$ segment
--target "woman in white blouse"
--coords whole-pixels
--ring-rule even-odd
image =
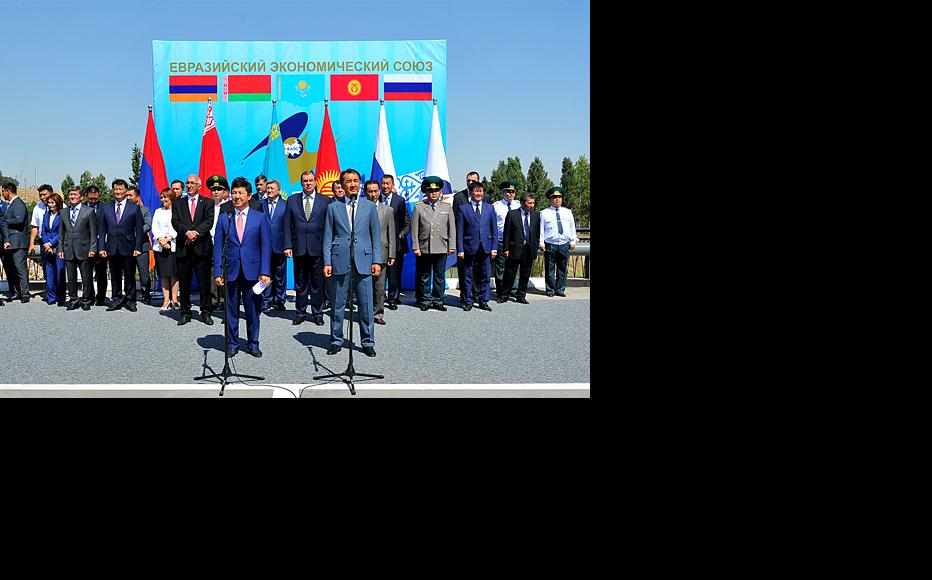
[[[179,196],[172,189],[166,188],[160,192],[160,200],[163,207],[156,210],[152,218],[152,233],[156,241],[153,245],[157,268],[160,277],[163,290],[163,304],[159,310],[164,311],[174,308],[179,308],[178,299],[179,279],[175,256],[176,246],[176,232],[172,226],[172,203]]]

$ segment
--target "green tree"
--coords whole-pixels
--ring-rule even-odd
[[[142,152],[138,145],[134,144],[131,156],[131,171],[130,184],[135,187],[139,188],[139,182],[141,170]]]
[[[0,184],[4,184],[11,183],[19,187],[19,181],[11,176],[5,176],[1,170],[0,172]]]
[[[490,183],[491,188],[486,190],[485,196],[490,203],[501,199],[499,188],[501,182],[507,179],[507,169],[505,161],[500,161],[497,168],[491,172]]]
[[[576,205],[575,197],[577,193],[575,173],[573,162],[569,157],[564,157],[562,163],[562,173],[560,181],[560,185],[565,190],[564,197],[564,205],[572,210]],[[546,203],[549,205],[549,201]]]
[[[99,188],[102,202],[109,202],[113,201],[112,191],[106,177],[102,174],[100,174],[96,177],[91,182]]]
[[[584,155],[579,158],[574,167],[574,171],[576,182],[576,188],[578,192],[578,200],[577,207],[573,209],[574,216],[578,224],[588,225],[590,221],[590,163]]]
[[[539,157],[535,157],[529,167],[527,178],[527,192],[535,195],[536,203],[536,207],[542,207],[543,201],[546,200],[546,191],[553,186],[553,182],[549,177]]]
[[[67,203],[67,198],[68,190],[75,185],[73,178],[68,174],[65,179],[61,183],[61,192]]]
[[[518,183],[518,199],[527,189],[527,181],[522,171],[519,157],[509,158],[505,161],[500,161],[498,167],[493,171],[490,179],[493,187],[492,191],[486,190],[486,197],[490,203],[498,200],[502,198],[500,193],[499,186],[504,180],[513,179]]]
[[[527,181],[521,167],[521,163],[518,157],[513,158],[509,157],[507,161],[507,175],[506,179],[514,179],[519,183],[517,197],[528,191],[527,186]]]
[[[84,193],[88,186],[92,184],[93,177],[90,171],[86,170],[80,175],[79,181],[79,185]]]

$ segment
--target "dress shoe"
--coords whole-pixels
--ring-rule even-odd
[[[515,299],[516,302],[524,304],[529,304],[528,300],[524,297],[520,297]]]
[[[105,306],[106,302],[106,300],[104,299],[99,299],[95,300],[95,305],[98,306]]]
[[[30,298],[28,297],[23,297],[20,299],[21,303],[26,303],[30,302]]]
[[[91,304],[89,303],[85,303],[84,305],[83,303],[82,309],[85,311],[90,311],[91,308]]]
[[[463,307],[464,312],[465,311],[470,311],[473,307],[473,305],[472,304],[468,304]]]
[[[106,307],[106,311],[114,311],[120,309],[122,306],[121,302],[117,301],[113,301],[110,306]]]
[[[498,296],[497,295],[496,300],[498,303],[504,303],[508,302],[508,297],[506,296]]]
[[[477,306],[477,308],[483,310],[490,311],[492,310],[490,306],[487,302],[480,302]]]
[[[367,356],[371,357],[375,357],[376,356],[376,352],[374,348],[370,346],[366,346],[368,347],[363,347],[363,353]]]
[[[322,326],[324,325],[323,316],[321,315],[314,318],[314,324],[318,326]]]
[[[554,295],[554,293],[552,292],[547,292],[546,295],[548,297],[553,297]]]
[[[278,304],[274,306],[275,310],[280,311],[285,311],[286,309],[285,304],[281,303]]]
[[[258,346],[254,346],[246,351],[254,357],[258,358],[262,357],[262,353]]]
[[[181,315],[181,316],[177,324],[179,326],[184,325],[191,322],[191,316],[189,315]]]
[[[130,311],[131,312],[135,312],[137,311],[137,307],[132,303],[127,303],[125,306],[126,310]]]
[[[209,325],[213,325],[214,323],[211,316],[211,313],[207,312],[203,312],[202,314],[201,312],[201,319],[204,324]]]
[[[419,305],[420,310],[422,311],[426,311],[429,309],[429,305],[423,303]]]
[[[558,296],[562,297],[566,297],[566,294],[563,292],[555,292],[555,295]]]
[[[298,325],[305,321],[305,316],[301,314],[297,314],[292,323],[292,325]]]
[[[398,306],[394,303],[389,303],[385,306],[391,310],[397,310]]]
[[[68,311],[75,310],[81,307],[81,303],[76,300],[71,302],[67,308]]]
[[[330,346],[325,354],[330,355],[334,355],[340,352],[342,348],[341,346]]]
[[[230,347],[229,352],[229,357],[231,357],[231,358],[235,356],[239,353],[239,351],[238,347]]]
[[[375,318],[374,320],[375,324],[383,325],[387,324],[386,323],[383,318]]]
[[[432,305],[432,309],[433,308],[440,311],[446,311],[447,309],[444,304],[440,303],[435,303]]]

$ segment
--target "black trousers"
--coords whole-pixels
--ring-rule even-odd
[[[93,300],[92,296],[93,292],[92,267],[89,259],[76,259],[66,260],[66,274],[68,291],[68,295],[72,301],[80,300],[81,304],[90,304]],[[77,293],[77,272],[80,271],[82,283],[82,294],[79,300]]]
[[[447,254],[443,254],[424,254],[417,258],[420,274],[420,282],[422,299],[418,303],[429,304],[443,304],[445,285],[445,274]]]
[[[102,303],[106,300],[107,274],[107,270],[108,258],[103,258],[96,256],[93,258],[89,258],[88,263],[93,275],[96,287],[96,293],[93,284],[91,288],[90,300],[95,300]]]
[[[503,289],[512,288],[516,278],[520,270],[520,275],[515,294],[515,298],[523,298],[526,296],[531,269],[536,257],[531,257],[532,252],[529,245],[525,245],[520,259],[506,259],[504,279],[503,280]],[[503,298],[506,294],[496,291],[499,297]]]
[[[27,249],[23,248],[15,249],[11,248],[4,251],[3,260],[4,270],[8,285],[8,297],[25,298],[30,296],[28,286]]]
[[[136,262],[136,266],[139,274],[139,283],[143,298],[150,295],[152,288],[152,282],[149,269],[149,251],[143,251],[141,255],[135,258]]]
[[[192,275],[196,275],[199,288],[200,302],[200,313],[212,313],[213,307],[211,293],[211,256],[204,256],[190,255],[182,257],[176,257],[179,270],[179,292],[180,314],[191,316],[191,289]]]
[[[311,315],[315,317],[323,315],[322,305],[324,300],[325,290],[323,271],[323,256],[315,256],[305,255],[293,257],[294,263],[296,294],[296,311],[301,314],[306,314],[309,301],[311,308]]]
[[[125,304],[127,303],[135,305],[136,301],[135,292],[135,280],[136,258],[132,256],[107,255],[110,268],[111,286],[111,299],[118,300]]]
[[[405,254],[399,250],[396,255],[394,265],[388,268],[388,289],[386,297],[386,301],[391,304],[398,304],[400,301],[400,294],[404,261]],[[419,278],[416,278],[416,282],[415,286],[419,286]]]

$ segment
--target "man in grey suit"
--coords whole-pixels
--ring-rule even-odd
[[[394,264],[396,252],[396,242],[394,213],[391,207],[380,202],[381,196],[380,182],[370,180],[365,183],[365,192],[366,198],[376,204],[381,233],[382,263],[381,271],[373,281],[374,323],[382,325],[386,324],[384,315],[386,292],[386,281],[388,270]]]
[[[8,231],[5,214],[8,205],[4,199],[0,196],[0,266],[5,259],[5,253],[4,246],[8,235]],[[5,304],[1,296],[0,298],[0,307]]]
[[[443,184],[442,179],[436,176],[427,176],[422,183],[421,190],[428,195],[424,201],[416,205],[412,214],[411,225],[412,250],[416,257],[423,295],[423,300],[420,305],[422,312],[432,308],[443,311],[447,310],[443,303],[445,284],[444,274],[447,256],[456,252],[456,230],[454,213],[451,205],[439,201]]]
[[[96,255],[98,241],[96,216],[92,208],[82,202],[81,187],[75,186],[68,190],[69,209],[62,212],[59,228],[59,257],[66,261],[66,272],[68,291],[71,300],[67,310],[75,310],[80,306],[86,311],[91,309],[93,286],[92,266],[89,260]],[[82,297],[77,299],[77,273],[80,269],[82,282]]]
[[[19,299],[23,303],[29,302],[27,259],[28,236],[26,230],[28,219],[28,210],[25,204],[16,194],[17,190],[16,185],[11,182],[3,185],[0,191],[4,200],[9,203],[5,215],[7,230],[7,236],[3,244],[5,252],[3,259],[3,264],[8,284],[8,296],[10,301]]]
[[[359,303],[359,319],[361,343],[365,355],[372,357],[377,356],[374,349],[373,302],[372,278],[380,275],[382,259],[379,222],[377,206],[365,198],[357,200],[360,189],[360,175],[355,169],[346,169],[341,174],[341,180],[346,196],[346,203],[336,202],[329,204],[324,222],[323,249],[323,275],[332,284],[331,345],[326,354],[331,355],[340,352],[343,342],[343,322],[350,284],[351,268],[356,269],[352,275],[355,281],[354,291]],[[355,240],[351,256],[350,247],[353,236]]]
[[[143,220],[143,246],[141,255],[136,257],[141,297],[141,301],[147,305],[151,303],[151,279],[149,267],[150,261],[150,251],[152,250],[151,235],[151,230],[152,222],[150,210],[141,202],[138,188],[131,185],[127,189],[127,199],[131,202],[139,205],[142,212]]]

